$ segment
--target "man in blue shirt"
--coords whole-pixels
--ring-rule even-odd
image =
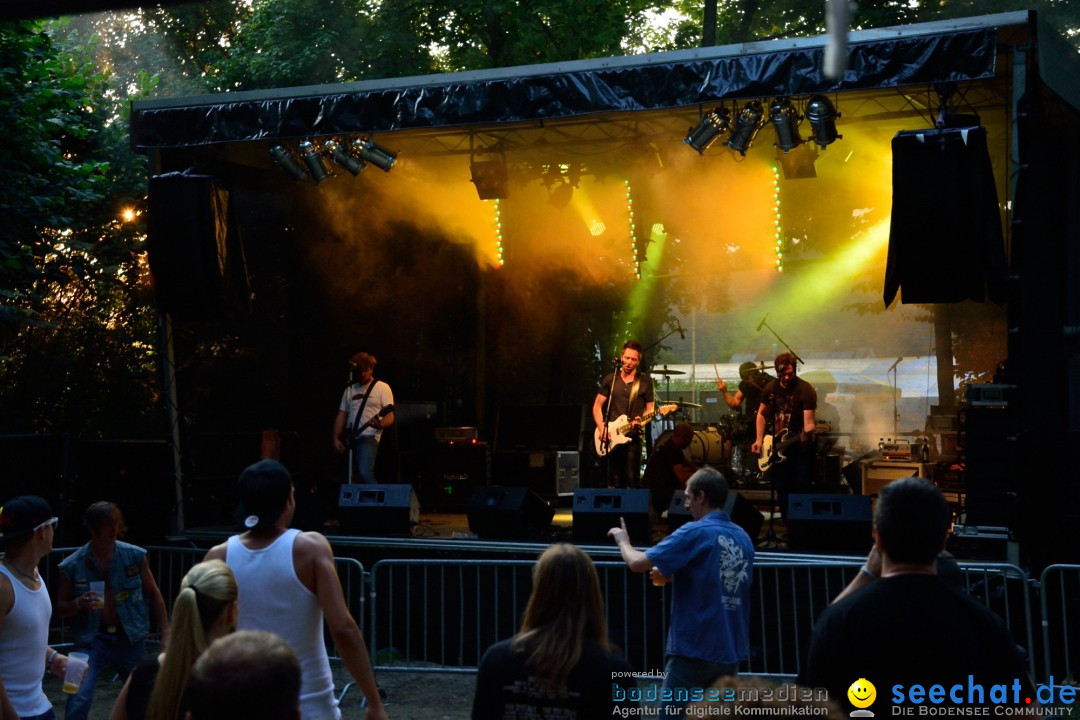
[[[721,676],[737,674],[739,664],[748,654],[750,594],[754,553],[753,543],[745,531],[720,510],[727,500],[728,488],[723,476],[716,469],[704,468],[693,474],[687,483],[684,503],[693,520],[649,550],[642,552],[631,546],[624,522],[609,531],[630,569],[636,572],[650,571],[654,584],[673,583],[671,617],[666,648],[665,677],[662,690],[665,717],[681,717],[686,704]]]

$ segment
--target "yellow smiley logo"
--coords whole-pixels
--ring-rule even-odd
[[[852,705],[863,710],[873,704],[876,698],[876,688],[872,683],[864,678],[860,678],[849,687],[847,694],[848,698]]]

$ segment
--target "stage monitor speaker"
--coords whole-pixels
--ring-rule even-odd
[[[576,540],[606,541],[609,529],[620,526],[620,518],[625,519],[627,530],[632,540],[645,543],[651,539],[650,494],[648,490],[640,489],[579,488],[573,495],[572,516],[573,535]]]
[[[483,486],[474,488],[468,506],[467,514],[470,531],[482,538],[498,538],[523,539],[539,535],[550,527],[555,511],[538,495],[527,488],[518,486]]]
[[[752,542],[756,544],[764,521],[764,516],[751,502],[735,491],[730,491],[723,510],[728,514],[732,521],[746,531]],[[681,489],[675,491],[668,509],[668,527],[671,532],[692,519],[690,513],[684,506],[685,491]]]
[[[342,534],[371,536],[376,535],[409,535],[412,527],[419,522],[419,502],[411,484],[343,484],[340,489],[339,500],[339,517]]]
[[[789,496],[787,517],[788,549],[865,556],[872,544],[871,500],[870,496],[815,494],[793,494]]]

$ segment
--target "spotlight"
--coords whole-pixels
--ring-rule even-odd
[[[303,141],[298,147],[300,156],[306,165],[312,177],[316,184],[320,183],[327,178],[327,171],[322,158],[314,144],[309,141]]]
[[[723,107],[718,107],[702,118],[696,128],[690,128],[684,142],[701,154],[730,126],[730,111]]]
[[[763,111],[760,101],[755,100],[747,102],[736,118],[731,136],[726,145],[736,151],[745,156],[747,150],[751,145],[762,125]]]
[[[354,176],[358,175],[365,169],[366,165],[363,161],[355,158],[347,152],[346,148],[340,143],[333,140],[328,140],[324,145],[325,150],[331,157],[334,163],[347,170]]]
[[[475,186],[480,200],[500,199],[508,197],[508,173],[504,158],[499,154],[492,154],[491,159],[480,160],[475,157],[470,161],[471,181]]]
[[[776,97],[770,105],[770,120],[774,127],[777,138],[776,146],[786,153],[799,146],[802,141],[798,132],[798,128],[801,118],[788,97]]]
[[[806,116],[810,123],[813,135],[813,140],[823,149],[843,135],[838,135],[834,120],[840,116],[829,99],[822,95],[815,95],[810,100],[806,108]]]
[[[549,190],[549,202],[555,207],[560,210],[565,209],[569,204],[574,192],[574,186],[568,181],[555,183]]]
[[[296,161],[290,153],[282,145],[274,145],[269,151],[273,161],[277,165],[295,180],[299,181],[304,180],[307,176],[303,168]]]
[[[359,138],[352,143],[352,148],[356,155],[362,160],[372,164],[381,169],[385,172],[389,172],[396,160],[397,155],[377,145],[374,141],[369,138]]]

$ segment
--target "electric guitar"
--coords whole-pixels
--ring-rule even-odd
[[[355,429],[349,429],[346,437],[343,441],[347,449],[355,446],[359,440],[361,433],[373,424],[376,419],[382,419],[394,411],[394,404],[389,404],[380,409],[378,413]]]
[[[792,446],[802,441],[801,432],[790,433],[788,429],[784,429],[774,437],[773,435],[767,435],[763,438],[760,456],[758,460],[758,467],[761,472],[765,472],[773,465],[783,462],[786,458],[785,452]],[[819,421],[816,424],[815,432],[827,433],[831,432],[831,423]]]
[[[624,414],[607,424],[607,443],[603,442],[600,428],[594,429],[594,442],[597,455],[603,456],[616,446],[630,441],[629,433],[634,429],[633,423],[629,420],[628,416]],[[677,409],[678,404],[669,404],[661,406],[653,411],[642,416],[641,421],[642,426],[658,415],[663,416]]]

